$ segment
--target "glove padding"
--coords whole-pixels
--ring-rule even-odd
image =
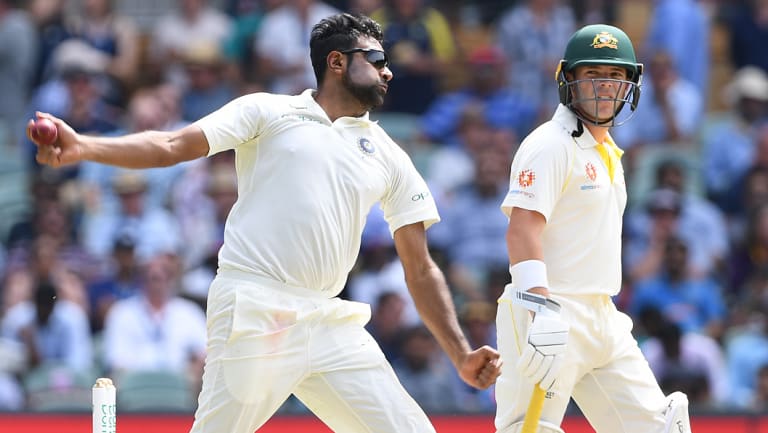
[[[561,368],[568,338],[569,330],[569,325],[561,319],[559,313],[550,310],[546,310],[536,314],[528,331],[528,342],[521,355],[516,366],[518,371],[545,390],[551,389]]]

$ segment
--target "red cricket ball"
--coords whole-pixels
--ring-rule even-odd
[[[57,128],[53,121],[46,118],[43,118],[36,120],[31,130],[31,135],[34,140],[43,145],[52,145],[56,142],[57,136]]]

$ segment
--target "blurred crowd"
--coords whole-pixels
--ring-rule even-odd
[[[602,22],[622,27],[633,40],[644,69],[641,100],[633,120],[611,132],[624,154],[629,200],[624,227],[624,286],[614,302],[633,317],[638,341],[665,392],[686,391],[694,410],[761,411],[768,410],[768,43],[768,0],[505,0],[360,0],[338,1],[296,0],[0,0],[0,215],[0,411],[46,410],[39,389],[74,387],[85,371],[86,388],[100,375],[120,379],[136,372],[166,372],[180,377],[195,398],[205,354],[205,309],[208,286],[215,274],[224,221],[238,194],[231,152],[166,168],[127,170],[90,163],[59,169],[42,168],[34,160],[35,147],[24,137],[24,126],[37,110],[55,114],[83,133],[111,134],[174,129],[194,121],[240,95],[260,91],[296,93],[315,85],[309,58],[308,34],[316,21],[339,10],[366,13],[382,23],[394,77],[385,106],[371,114],[411,156],[430,185],[443,220],[428,231],[433,254],[449,279],[460,320],[473,346],[495,345],[495,300],[509,280],[505,233],[507,222],[499,207],[508,189],[510,163],[522,137],[553,114],[558,100],[554,71],[570,35],[583,24]],[[372,319],[368,326],[411,395],[429,412],[493,412],[493,389],[480,391],[464,386],[414,311],[381,209],[371,210],[359,260],[341,296],[372,304]],[[289,400],[283,411],[302,411],[301,404]]]

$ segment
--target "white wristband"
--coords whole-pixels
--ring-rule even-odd
[[[549,288],[545,263],[540,260],[526,260],[517,263],[509,268],[512,280],[512,284],[517,291],[527,291],[532,288],[537,287]]]

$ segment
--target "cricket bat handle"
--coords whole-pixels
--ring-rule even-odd
[[[537,432],[545,398],[546,391],[537,384],[534,387],[530,401],[523,422],[521,433],[535,433]]]

